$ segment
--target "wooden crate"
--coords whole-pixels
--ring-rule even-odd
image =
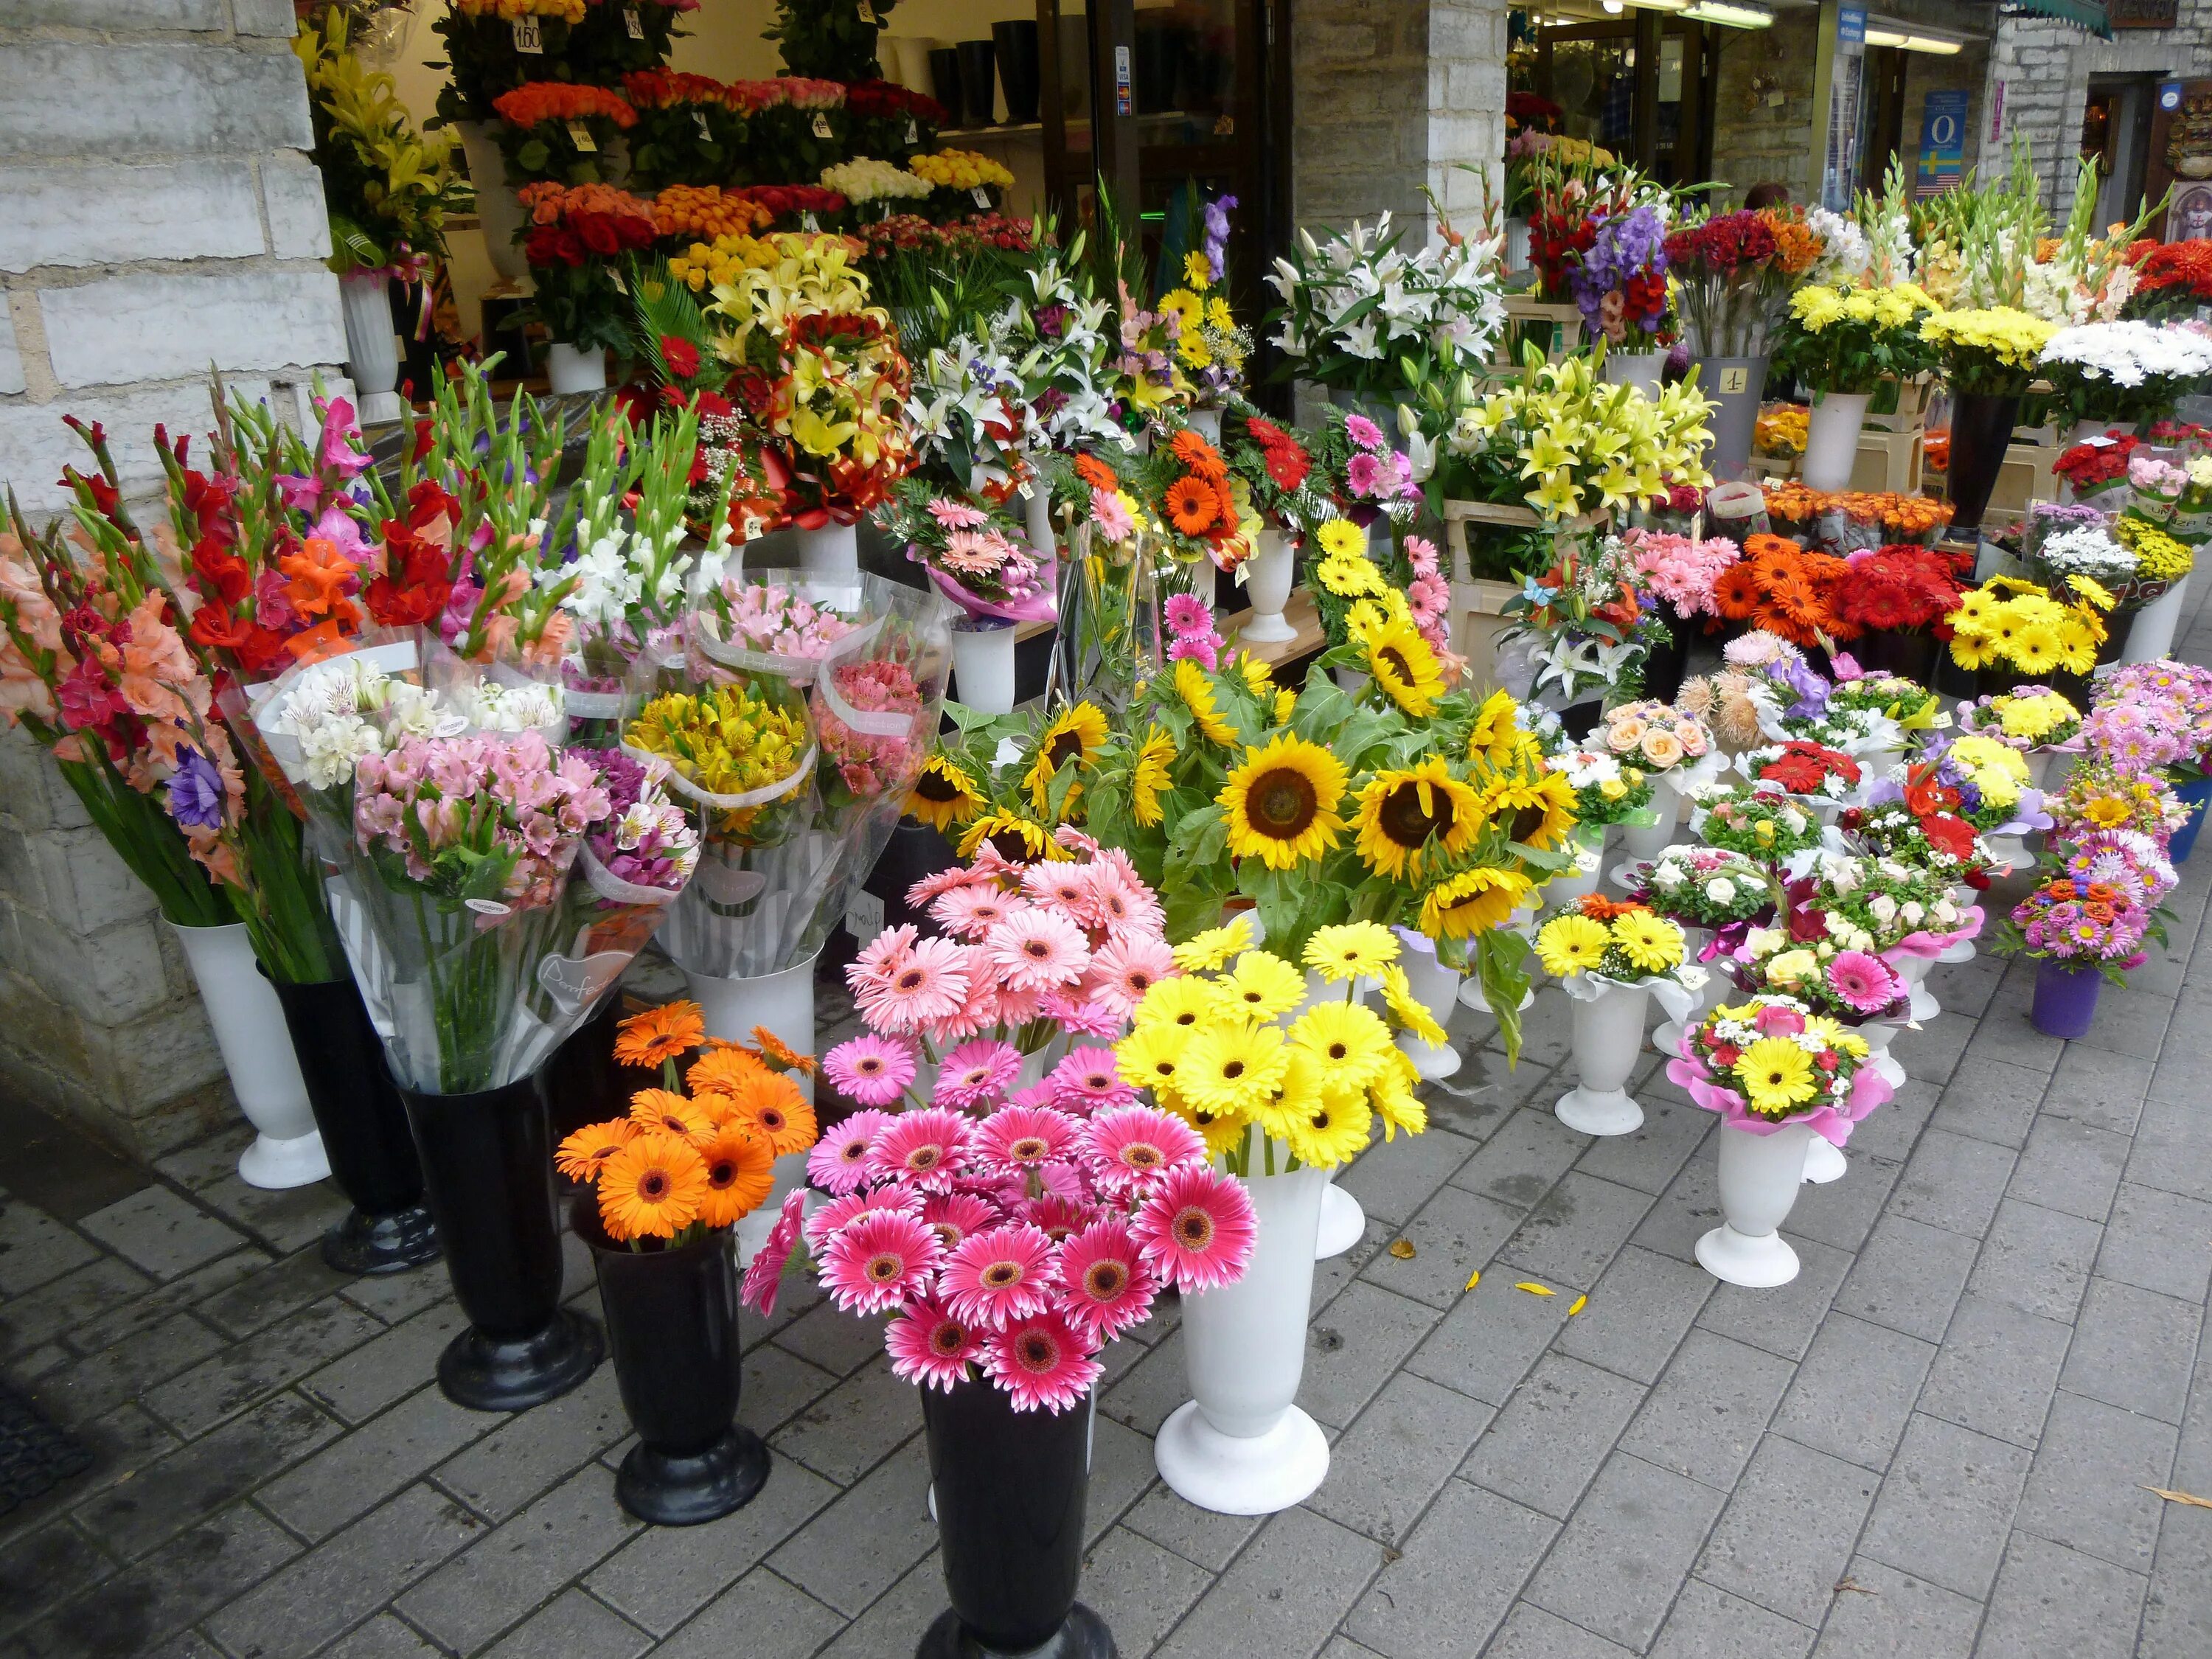
[[[1219,626],[1236,649],[1267,663],[1270,667],[1319,653],[1327,645],[1327,633],[1309,589],[1302,586],[1293,589],[1282,611],[1286,623],[1297,631],[1291,641],[1249,643],[1243,641],[1240,632],[1254,614],[1249,607],[1226,617]]]
[[[1448,499],[1443,505],[1451,597],[1449,619],[1451,649],[1468,660],[1468,683],[1478,686],[1498,684],[1496,665],[1499,639],[1507,626],[1503,606],[1521,591],[1515,583],[1473,576],[1466,526],[1470,523],[1485,523],[1521,528],[1541,528],[1547,521],[1530,507]],[[1583,514],[1559,526],[1562,538],[1609,526],[1609,514]]]
[[[1584,320],[1579,307],[1571,303],[1544,303],[1525,295],[1510,295],[1504,302],[1509,325],[1501,333],[1492,357],[1492,370],[1509,377],[1520,374],[1522,366],[1512,343],[1515,323],[1542,321],[1556,324],[1549,361],[1556,363],[1581,350]]]

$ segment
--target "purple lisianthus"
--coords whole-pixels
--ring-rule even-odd
[[[170,815],[179,825],[188,828],[218,829],[223,822],[227,795],[220,773],[207,757],[193,749],[179,748],[178,766],[168,782]]]
[[[1225,248],[1230,232],[1229,212],[1238,205],[1238,198],[1232,195],[1222,197],[1206,204],[1204,210],[1204,252],[1211,269],[1212,282],[1220,283],[1226,276]]]
[[[1796,700],[1785,713],[1791,718],[1819,720],[1825,714],[1829,697],[1829,684],[1826,678],[1801,659],[1786,659],[1768,667],[1769,675],[1795,695]]]

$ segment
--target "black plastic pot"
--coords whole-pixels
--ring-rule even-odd
[[[984,40],[957,42],[957,47],[961,100],[968,126],[986,126],[996,125],[996,100],[995,47],[993,40]]]
[[[1665,641],[1654,646],[1647,655],[1643,674],[1643,695],[1648,698],[1671,703],[1678,694],[1686,672],[1690,623],[1669,607],[1664,608],[1660,614],[1668,631]]]
[[[1980,526],[2018,416],[2020,398],[1954,392],[1954,396],[1947,491],[1954,511],[1950,531],[1954,536]]]
[[[311,984],[271,983],[283,1011],[333,1179],[354,1207],[325,1235],[319,1251],[325,1263],[339,1272],[378,1276],[404,1271],[434,1260],[441,1252],[437,1228],[424,1202],[422,1172],[400,1097],[390,1079],[381,1045],[355,980]]]
[[[1909,678],[1924,686],[1932,686],[1942,644],[1930,631],[1923,629],[1870,631],[1849,645],[1846,649],[1867,672],[1892,674]]]
[[[1602,698],[1595,698],[1588,701],[1577,702],[1559,712],[1562,728],[1568,736],[1578,741],[1589,736],[1598,722],[1603,706]]]
[[[705,1523],[736,1510],[758,1493],[769,1475],[769,1455],[758,1435],[734,1422],[740,1395],[739,1279],[732,1229],[724,1228],[678,1249],[635,1251],[609,1240],[600,1223],[595,1194],[585,1194],[573,1206],[572,1229],[592,1248],[608,1344],[622,1399],[640,1439],[618,1468],[617,1497],[625,1510],[649,1523],[677,1526]]]
[[[442,1235],[448,1274],[471,1328],[457,1334],[437,1361],[438,1383],[449,1399],[468,1409],[516,1412],[573,1390],[597,1366],[605,1349],[596,1323],[559,1305],[562,1271],[548,1109],[540,1079],[533,1074],[497,1090],[441,1096],[400,1090],[421,1162],[428,1201]]]
[[[1015,1413],[1005,1392],[985,1381],[968,1381],[948,1391],[921,1390],[945,1575],[952,1607],[933,1622],[917,1650],[917,1659],[997,1659],[1043,1654],[1053,1659],[1111,1659],[1116,1650],[1104,1620],[1075,1600],[1081,1570],[1091,1403],[1060,1412]]]
[[[1041,84],[1038,26],[1033,18],[994,23],[993,33],[1000,79],[1011,124],[1026,124],[1037,120]]]
[[[936,101],[945,108],[951,123],[957,126],[963,122],[959,52],[952,47],[932,49],[927,55],[933,96]]]
[[[925,923],[926,913],[908,907],[905,896],[915,883],[960,862],[952,842],[933,827],[903,818],[893,831],[880,858],[864,883],[865,890],[883,900],[885,927]]]
[[[573,1132],[611,1117],[628,1115],[628,1091],[622,1086],[613,1054],[618,1021],[623,1018],[621,992],[617,989],[608,992],[600,1006],[556,1050],[541,1072],[548,1103],[551,1139],[556,1146]]]

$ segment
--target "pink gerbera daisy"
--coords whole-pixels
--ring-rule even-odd
[[[971,965],[969,948],[951,939],[933,939],[918,941],[882,978],[872,976],[854,986],[856,1004],[871,1026],[904,1033],[957,1012],[969,991]]]
[[[1015,915],[991,929],[982,947],[1005,986],[1017,991],[1042,992],[1079,981],[1090,964],[1091,952],[1082,929],[1070,918],[1052,910],[1034,908]]]
[[[936,1104],[951,1109],[967,1109],[999,1097],[1019,1073],[1023,1056],[1009,1043],[990,1039],[981,1039],[960,1044],[944,1055],[933,1098]]]
[[[1352,414],[1346,417],[1346,434],[1354,444],[1365,450],[1376,451],[1382,449],[1383,443],[1382,430],[1374,421],[1364,416]]]
[[[848,986],[858,997],[867,988],[887,984],[896,975],[919,936],[919,929],[910,924],[884,930],[863,945],[854,959],[845,969]]]
[[[1164,913],[1155,896],[1141,882],[1133,881],[1117,866],[1102,862],[1084,866],[1091,889],[1094,925],[1103,927],[1113,939],[1132,934],[1159,936],[1164,923]]]
[[[1135,1091],[1121,1079],[1117,1069],[1114,1049],[1088,1045],[1073,1050],[1048,1075],[1054,1104],[1082,1115],[1135,1102]]]
[[[938,496],[927,501],[927,510],[939,525],[949,530],[966,530],[986,525],[989,520],[982,511],[966,502]]]
[[[916,1057],[911,1047],[900,1040],[867,1034],[836,1045],[823,1058],[823,1074],[840,1092],[870,1107],[883,1107],[897,1100],[915,1073]]]
[[[1112,1218],[1097,1221],[1068,1237],[1061,1249],[1061,1268],[1069,1318],[1094,1343],[1102,1344],[1148,1317],[1158,1288],[1154,1274],[1140,1256],[1125,1222]]]
[[[1023,895],[1034,904],[1059,907],[1080,925],[1092,925],[1090,914],[1091,894],[1087,866],[1060,860],[1031,865],[1023,877]]]
[[[1040,1000],[1040,1012],[1072,1035],[1112,1038],[1120,1036],[1127,1021],[1125,1012],[1104,1000],[1090,1000],[1064,988],[1044,994]]]
[[[1021,907],[1019,901],[1000,891],[994,883],[988,885],[959,887],[943,895],[930,905],[930,915],[949,932],[965,940],[981,939],[994,926],[1006,920]]]
[[[968,1237],[946,1262],[940,1288],[954,1316],[991,1330],[1049,1307],[1058,1285],[1052,1241],[1041,1229],[1021,1223],[988,1229]]]
[[[885,1342],[896,1376],[905,1381],[949,1391],[957,1384],[968,1379],[969,1364],[981,1358],[983,1345],[980,1336],[930,1298],[913,1300],[885,1330]]]
[[[1058,1314],[1045,1312],[1021,1318],[986,1343],[983,1361],[986,1371],[1008,1393],[1013,1410],[1021,1413],[1042,1408],[1055,1412],[1068,1409],[1085,1398],[1101,1373],[1103,1367],[1088,1355],[1085,1339]]]
[[[1099,844],[1093,837],[1073,825],[1062,824],[1054,830],[1054,838],[1056,843],[1087,860],[1096,860],[1100,852]]]
[[[1249,1198],[1240,1183],[1205,1165],[1185,1165],[1171,1170],[1147,1194],[1133,1224],[1144,1260],[1165,1280],[1185,1292],[1203,1291],[1232,1283],[1241,1275],[1252,1251],[1257,1225]]]
[[[1158,1109],[1130,1104],[1105,1109],[1096,1114],[1085,1127],[1084,1153],[1115,1191],[1127,1191],[1151,1186],[1175,1169],[1205,1164],[1206,1155],[1204,1140],[1178,1116]]]
[[[744,1304],[757,1309],[764,1317],[774,1314],[782,1273],[801,1234],[809,1191],[802,1186],[790,1192],[768,1237],[748,1263],[742,1284],[741,1298]]]
[[[811,1246],[817,1250],[837,1231],[864,1215],[880,1211],[898,1211],[911,1214],[920,1214],[916,1195],[895,1187],[886,1187],[867,1191],[857,1191],[828,1200],[804,1219],[804,1233]]]
[[[896,1210],[870,1212],[839,1231],[823,1250],[819,1274],[822,1284],[840,1309],[851,1313],[871,1314],[894,1308],[913,1297],[927,1295],[930,1279],[943,1259],[943,1249],[935,1233],[915,1216]]]
[[[1097,1206],[1082,1201],[1080,1177],[1068,1165],[1057,1164],[1045,1166],[1042,1175],[1048,1187],[1055,1185],[1057,1177],[1073,1176],[1073,1181],[1057,1182],[1067,1190],[1048,1190],[1042,1197],[1024,1202],[1019,1212],[1023,1219],[1042,1231],[1058,1246],[1072,1234],[1091,1223],[1098,1215]]]
[[[1080,1127],[1077,1119],[1048,1108],[1007,1105],[993,1113],[975,1132],[975,1150],[979,1158],[988,1165],[1008,1166],[1026,1170],[1069,1155],[1079,1139]]]
[[[1025,1024],[1040,1017],[1042,1011],[1042,994],[1037,991],[1018,989],[1000,981],[991,986],[990,1023],[1011,1028]]]
[[[875,1134],[891,1121],[890,1115],[877,1110],[862,1110],[825,1130],[808,1156],[808,1177],[811,1185],[835,1196],[853,1193],[866,1176],[868,1150]]]
[[[1118,1008],[1126,1015],[1132,1013],[1152,985],[1177,974],[1171,947],[1159,938],[1125,935],[1110,939],[1094,954],[1084,989],[1096,1000]]]
[[[996,886],[990,878],[969,866],[956,865],[933,873],[911,884],[904,900],[910,909],[924,908],[948,892],[965,887]]]
[[[922,1192],[945,1190],[968,1163],[971,1130],[968,1121],[956,1111],[933,1107],[904,1113],[890,1120],[875,1136],[869,1152],[867,1172],[872,1178],[896,1182]]]
[[[1166,618],[1172,631],[1180,634],[1209,631],[1212,625],[1211,608],[1194,594],[1177,593],[1169,597],[1165,607]]]
[[[1902,988],[1896,975],[1881,958],[1868,952],[1848,951],[1839,953],[1828,966],[1829,986],[1844,1002],[1857,1012],[1876,1013],[1893,1001]]]
[[[921,1218],[937,1232],[949,1257],[971,1235],[1002,1221],[1004,1213],[988,1200],[975,1193],[959,1192],[931,1195],[922,1202]]]

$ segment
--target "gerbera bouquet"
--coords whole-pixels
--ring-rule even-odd
[[[1892,1085],[1866,1062],[1869,1052],[1865,1041],[1797,998],[1770,994],[1716,1007],[1686,1036],[1682,1056],[1667,1062],[1668,1075],[1702,1108],[1719,1114],[1728,1127],[1761,1134],[1802,1124],[1840,1147],[1856,1123],[1892,1097]]]
[[[2004,869],[1972,823],[1956,813],[1957,799],[1932,784],[1932,773],[1916,767],[1918,775],[1908,786],[1876,785],[1876,793],[1884,797],[1866,806],[1849,808],[1838,816],[1837,827],[1848,846],[1863,853],[1929,869],[1952,884],[1982,890]]]
[[[1602,738],[1605,748],[1614,756],[1631,761],[1651,777],[1663,777],[1676,788],[1686,787],[1690,781],[1700,781],[1718,769],[1711,732],[1700,720],[1669,704],[1649,699],[1616,704],[1604,712]]]
[[[2121,883],[2080,880],[2069,874],[2057,874],[2037,885],[1996,931],[1994,948],[2001,954],[2062,961],[2080,968],[2094,966],[2110,983],[2124,984],[2126,972],[2148,959],[2142,945],[2154,924],[2151,912],[2132,898]]]
[[[1592,894],[1553,913],[1537,930],[1534,946],[1543,970],[1558,977],[1571,994],[1583,997],[1595,994],[1598,983],[1656,989],[1662,985],[1678,994],[1682,1010],[1689,1008],[1689,994],[1702,987],[1703,971],[1686,963],[1686,939],[1680,925],[1637,902],[1615,902]]]
[[[1307,447],[1313,465],[1316,486],[1328,492],[1341,514],[1364,528],[1385,519],[1392,525],[1409,524],[1419,506],[1420,494],[1407,456],[1392,449],[1384,431],[1367,416],[1330,406],[1322,409],[1320,428],[1310,434]]]
[[[914,477],[902,481],[878,516],[888,533],[907,544],[908,557],[923,567],[937,590],[970,615],[1019,620],[1048,619],[1054,616],[1056,562],[1024,544],[1021,530],[1002,507],[987,507],[935,491],[927,481]]]
[[[628,138],[632,176],[640,185],[661,188],[717,187],[738,176],[736,160],[747,136],[745,122],[732,103],[724,83],[715,78],[656,66],[628,71],[622,78],[623,94],[638,118]]]
[[[1207,562],[1220,570],[1234,570],[1251,552],[1260,524],[1246,485],[1232,475],[1220,451],[1196,429],[1184,426],[1157,449],[1149,465],[1132,470],[1142,477],[1144,500],[1154,505],[1165,551],[1175,563],[1188,568]]]
[[[1640,755],[1631,760],[1606,748],[1589,747],[1570,744],[1550,753],[1549,763],[1576,791],[1577,823],[1594,827],[1626,823],[1654,822],[1650,808],[1656,781],[1640,765]]]
[[[1540,578],[1530,576],[1502,608],[1507,623],[1498,635],[1501,677],[1512,684],[1516,670],[1504,660],[1507,653],[1520,658],[1529,693],[1567,708],[1597,689],[1639,690],[1644,663],[1665,627],[1638,602],[1632,554],[1620,538],[1607,536],[1591,546],[1571,539],[1560,542],[1557,562]]]
[[[948,119],[948,112],[933,98],[895,82],[880,79],[856,80],[847,85],[845,104],[850,138],[858,155],[905,158],[917,150],[934,148],[939,130]]]
[[[1316,471],[1313,456],[1296,430],[1283,427],[1245,406],[1233,406],[1224,419],[1224,453],[1231,476],[1243,483],[1255,507],[1292,540],[1304,542],[1326,523],[1340,516],[1327,473]]]
[[[1909,283],[1880,288],[1808,283],[1790,295],[1787,312],[1776,329],[1771,356],[1776,372],[1790,374],[1810,391],[1816,404],[1828,393],[1857,394],[1875,392],[1887,380],[1910,380],[1930,366],[1929,352],[1916,325],[1935,304],[1917,285]]]
[[[1632,528],[1621,536],[1643,587],[1656,595],[1680,616],[1716,615],[1715,586],[1723,574],[1736,564],[1741,556],[1737,544],[1721,537],[1698,540],[1686,535]]]
[[[607,1241],[640,1253],[675,1250],[729,1228],[769,1200],[777,1157],[809,1152],[818,1139],[815,1114],[783,1062],[790,1052],[765,1029],[757,1031],[760,1049],[707,1039],[698,1005],[681,1000],[618,1021],[615,1054],[624,1065],[659,1067],[660,1084],[633,1092],[629,1115],[580,1128],[562,1140],[555,1155],[560,1174],[592,1189],[599,1228]],[[679,1073],[678,1060],[696,1053],[688,1069]]]
[[[1743,854],[1764,865],[1777,863],[1820,843],[1822,826],[1818,817],[1783,793],[1746,785],[1706,785],[1688,792],[1692,808],[1691,830],[1711,846]]]
[[[794,74],[759,80],[731,82],[724,95],[745,122],[747,141],[741,161],[743,182],[756,185],[811,183],[826,166],[846,160],[854,154],[849,140],[846,86],[838,79]]]
[[[1812,741],[1792,739],[1751,750],[1742,758],[1741,768],[1755,784],[1796,796],[1832,802],[1844,801],[1860,787],[1863,771],[1852,756]]]
[[[1184,256],[1183,284],[1162,295],[1157,304],[1160,312],[1174,311],[1181,319],[1175,349],[1192,388],[1192,409],[1228,407],[1243,386],[1244,366],[1253,347],[1250,331],[1237,324],[1224,291],[1216,286],[1226,276],[1225,260],[1218,268],[1205,249],[1194,249]]]
[[[2024,684],[2007,692],[1979,697],[1960,704],[1955,715],[1961,732],[1994,738],[2024,754],[2044,749],[2066,748],[2081,730],[2082,714],[2069,699],[2047,686]]]
[[[1855,551],[1846,556],[1849,575],[1827,586],[1824,601],[1837,638],[1850,639],[1863,633],[1915,632],[1933,628],[1958,606],[1960,592],[1951,563],[1944,556],[1917,544],[1894,544],[1873,550]]]
[[[1723,572],[1713,591],[1717,621],[1707,624],[1710,630],[1721,621],[1742,622],[1807,650],[1820,645],[1824,636],[1836,638],[1840,625],[1830,605],[1830,594],[1848,578],[1849,567],[1841,557],[1808,550],[1786,538],[1761,532],[1745,538],[1743,562]]]
[[[2128,307],[2131,313],[2149,318],[2188,316],[2212,298],[2212,240],[2197,238],[2167,243],[2138,242],[2130,251],[2137,281]]]
[[[1833,935],[1827,931],[1832,913],[1817,908],[1824,896],[1815,882],[1790,883],[1788,904],[1771,926],[1747,929],[1722,963],[1741,991],[1790,996],[1849,1027],[1871,1020],[1902,1017],[1910,1005],[1910,988],[1901,974],[1862,939],[1867,931],[1843,922]]]
[[[2045,798],[2044,805],[2054,821],[2053,838],[2069,841],[2094,830],[2129,830],[2164,841],[2186,823],[2192,809],[2175,794],[2165,778],[2154,773],[2130,776],[2096,759],[2087,759],[2071,771],[2063,791]]]
[[[1999,575],[1962,594],[1958,607],[1945,620],[1951,632],[1951,659],[1962,668],[2008,667],[2035,678],[2052,669],[2084,675],[2094,668],[2098,649],[2108,636],[2102,613],[2112,609],[2112,596],[2093,579],[2076,575],[2068,580],[2064,602],[2039,584]]]
[[[1665,255],[1675,283],[1676,301],[1694,358],[1760,356],[1767,350],[1768,336],[1790,293],[1792,279],[1810,269],[1826,247],[1823,240],[1786,209],[1721,213],[1676,229],[1665,238]]]

